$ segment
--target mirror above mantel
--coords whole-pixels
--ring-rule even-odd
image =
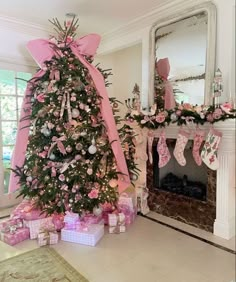
[[[168,60],[169,68],[167,80],[171,85],[173,90],[176,103],[186,103],[202,105],[203,104],[208,105],[212,104],[212,85],[215,68],[216,30],[216,9],[214,4],[210,2],[206,2],[181,11],[178,15],[174,15],[167,18],[160,19],[152,26],[150,34],[151,53],[150,56],[150,73],[149,96],[149,106],[153,105],[157,81],[156,80],[159,75],[156,66],[159,60]]]

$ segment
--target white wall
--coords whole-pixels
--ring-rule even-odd
[[[124,103],[126,99],[134,97],[132,93],[135,82],[140,86],[140,90],[142,86],[142,44],[138,44],[121,50],[108,55],[98,56],[95,61],[101,62],[102,68],[112,68],[113,75],[110,80],[112,84],[109,88],[108,92],[110,96],[116,97],[119,101],[123,103],[123,106],[120,106],[120,114],[122,118],[127,110]]]

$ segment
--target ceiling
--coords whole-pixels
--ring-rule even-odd
[[[96,33],[103,35],[112,31],[122,26],[124,26],[129,22],[150,12],[166,3],[170,2],[170,0],[89,0],[42,0],[38,1],[28,0],[8,0],[4,1],[1,1],[0,10],[0,16],[9,18],[13,18],[27,23],[39,25],[46,29],[52,30],[52,26],[47,19],[58,18],[60,22],[66,19],[65,13],[75,13],[79,19],[79,34]]]

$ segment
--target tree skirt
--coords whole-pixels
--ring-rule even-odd
[[[20,282],[47,282],[51,281],[70,282],[89,282],[69,264],[53,249],[49,247],[42,247],[32,251],[22,254],[0,262],[0,282],[13,282],[15,281]]]

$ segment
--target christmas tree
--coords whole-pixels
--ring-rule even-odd
[[[25,158],[22,166],[17,165],[13,166],[13,171],[19,179],[20,189],[20,195],[34,199],[37,206],[48,214],[64,212],[68,210],[81,214],[86,211],[90,211],[104,203],[116,204],[119,195],[129,184],[130,175],[134,180],[137,176],[137,170],[134,160],[133,132],[129,126],[125,125],[117,131],[116,125],[119,121],[119,117],[115,117],[118,107],[117,99],[110,99],[110,104],[104,89],[108,85],[107,78],[110,72],[92,65],[93,57],[100,39],[97,35],[86,36],[76,41],[75,37],[78,26],[78,20],[74,19],[61,25],[56,18],[51,21],[58,35],[47,40],[34,40],[28,43],[28,49],[39,64],[41,69],[28,83],[26,99],[30,110],[28,114],[24,113],[22,122],[29,120],[30,127]]]

